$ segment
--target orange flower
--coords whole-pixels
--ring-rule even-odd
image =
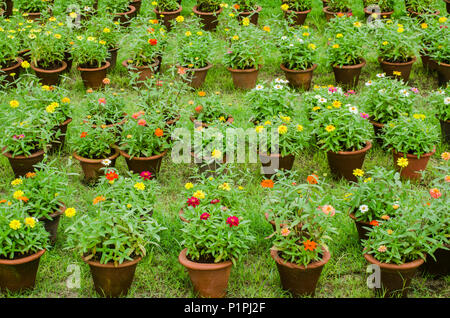
[[[304,242],[303,243],[305,250],[315,251],[314,250],[316,249],[317,245],[318,244],[313,241],[308,240]]]
[[[24,196],[21,196],[17,199],[20,200],[26,203],[26,202],[30,201],[28,200],[30,199]]]
[[[178,67],[178,71],[176,72],[180,75],[182,75],[186,74],[186,69],[182,67]]]
[[[233,7],[237,10],[241,9],[240,8],[240,5],[238,4],[234,4]]]
[[[374,226],[378,226],[379,224],[379,222],[375,220],[372,220],[370,223],[370,225]]]
[[[429,189],[431,190],[429,191],[432,198],[436,199],[442,196],[442,195],[439,189],[435,188],[431,188],[433,189]]]
[[[87,136],[87,132],[82,132],[80,136],[80,138],[85,138]]]
[[[310,184],[317,184],[318,182],[318,176],[315,174],[311,174],[313,175],[309,175],[307,178],[307,182]]]
[[[164,133],[162,129],[161,128],[157,128],[155,131],[155,135],[158,137],[162,137]]]
[[[384,215],[380,217],[382,218],[381,219],[385,220],[389,220],[390,219],[389,215]]]
[[[105,78],[102,80],[103,84],[108,85],[110,84],[110,79],[109,78]]]
[[[107,199],[103,196],[96,196],[98,197],[94,198],[93,203],[93,205],[95,205],[102,201],[104,201]]]
[[[274,184],[273,180],[269,179],[265,179],[267,180],[263,180],[261,183],[261,186],[264,188],[273,188]]]
[[[206,92],[202,91],[198,92],[198,94],[201,98],[202,97],[206,96]]]
[[[2,199],[1,201],[0,199],[0,204],[7,202],[7,200],[6,199]]]
[[[28,178],[33,178],[37,175],[36,174],[35,172],[30,172],[26,173],[25,177]]]

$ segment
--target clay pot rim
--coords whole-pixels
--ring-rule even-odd
[[[30,63],[30,67],[36,72],[44,73],[46,74],[50,74],[62,72],[67,68],[67,64],[65,61],[61,60],[62,66],[59,68],[53,70],[49,70],[40,68],[37,66],[32,62]]]
[[[197,10],[197,9],[198,6],[196,4],[193,8],[193,12],[196,14],[201,15],[208,15],[206,16],[218,15],[223,11],[223,7],[220,7],[219,10],[212,12],[204,12]]]
[[[258,13],[262,11],[262,6],[260,6],[258,5],[256,10],[250,11],[246,11],[238,12],[238,15],[247,14],[251,14]]]
[[[122,62],[122,64],[123,66],[128,69],[130,67],[135,68],[140,71],[141,70],[157,67],[159,65],[160,61],[157,59],[151,64],[143,66],[138,66],[132,65],[127,63],[128,59],[127,59]]]
[[[312,11],[312,7],[311,9],[309,9],[305,11],[299,11],[289,10],[289,9],[286,11],[284,11],[288,14],[294,13],[297,14],[308,14]]]
[[[20,57],[18,57],[15,59],[17,62],[18,63],[14,65],[6,68],[0,68],[1,71],[6,72],[13,70],[19,67],[20,67],[20,66],[23,61]],[[20,54],[20,52],[17,53]]]
[[[378,57],[378,59],[379,63],[392,66],[402,66],[411,65],[416,62],[417,58],[418,57],[414,56],[412,58],[411,56],[411,61],[400,63],[394,63],[386,61],[385,61],[380,57]]]
[[[334,66],[333,67],[333,68],[340,69],[356,69],[361,68],[365,66],[367,62],[366,61],[364,58],[360,57],[361,63],[353,65]]]
[[[450,69],[450,64],[445,63],[441,62],[435,61],[438,65],[439,66],[449,67]]]
[[[369,118],[369,122],[373,125],[379,128],[383,128],[385,124],[380,123],[373,120],[373,116],[370,116]]]
[[[29,156],[20,155],[18,156],[13,157],[9,151],[6,151],[6,147],[1,151],[5,151],[3,154],[5,156],[9,159],[26,159],[35,158],[40,156],[44,154],[45,152],[45,150],[38,150],[37,152],[33,153]]]
[[[115,47],[107,50],[110,52],[114,52],[119,50],[121,48],[119,47]]]
[[[232,261],[226,261],[218,263],[200,263],[191,261],[186,257],[187,248],[184,248],[180,253],[178,258],[180,263],[181,264],[187,268],[193,270],[210,271],[214,271],[227,268],[233,265]]]
[[[318,67],[318,64],[316,63],[314,63],[312,67],[304,70],[292,70],[287,68],[284,64],[285,63],[281,63],[280,66],[281,69],[286,72],[295,73],[305,73],[313,71]]]
[[[437,114],[435,116],[438,120],[443,122],[450,123],[450,119],[448,120],[443,120],[439,118]]]
[[[184,68],[187,70],[193,72],[200,71],[204,71],[208,70],[214,66],[212,63],[208,62],[207,61],[207,66],[206,66],[202,68]]]
[[[156,13],[158,15],[169,15],[177,13],[180,13],[182,10],[182,5],[180,4],[178,9],[174,11],[164,11],[162,12],[156,10],[158,9],[154,8],[153,10],[155,14]]]
[[[234,122],[234,117],[230,115],[228,115],[226,122],[226,123],[230,123],[230,124]],[[189,117],[190,121],[194,123],[195,125],[196,121],[198,123],[200,123],[200,121],[196,119],[193,115],[189,115],[191,116]],[[203,127],[207,128],[210,125],[207,123],[203,122],[201,123]]]
[[[425,154],[420,155],[420,160],[423,157],[431,157],[436,151],[436,146],[433,151],[428,153],[423,153]],[[418,159],[418,156],[416,155],[410,154],[406,154],[407,158],[416,159]],[[401,155],[399,156],[404,157],[404,153],[398,152],[394,149],[392,149],[394,155]]]
[[[238,73],[247,73],[258,72],[262,67],[261,63],[260,65],[259,63],[258,68],[246,69],[243,70],[239,69],[232,69],[231,67],[227,67],[228,71]]]
[[[277,153],[272,154],[268,155],[267,153],[263,153],[259,151],[258,150],[258,155],[267,157],[272,158],[272,157],[279,158],[286,158],[291,156],[295,157],[295,154],[292,154],[292,153],[285,156],[281,156],[281,154]]]
[[[183,217],[184,213],[184,210],[185,209],[181,208],[178,215],[179,215],[179,217],[183,222],[190,223],[190,221]]]
[[[74,158],[82,162],[96,164],[100,163],[104,160],[107,159],[112,160],[117,159],[117,158],[120,154],[119,150],[115,147],[112,147],[113,150],[114,148],[115,153],[109,157],[102,159],[92,159],[86,158],[79,156],[75,151],[72,155]]]
[[[329,6],[327,6],[323,8],[323,12],[326,13],[336,15],[339,13],[347,14],[352,13],[352,9],[351,8],[347,8],[350,10],[347,12],[333,12],[328,10]]]
[[[359,150],[353,151],[342,151],[336,152],[328,151],[335,154],[344,155],[354,155],[364,153],[371,149],[372,148],[372,144],[371,141],[367,141],[365,147]]]
[[[367,253],[366,254],[365,252],[364,257],[369,263],[377,265],[381,268],[383,269],[394,270],[407,270],[416,268],[420,266],[424,263],[424,260],[420,258],[414,261],[405,263],[400,265],[387,263],[382,263],[375,259],[374,257]]]
[[[440,11],[438,10],[431,14],[429,13],[419,13],[414,11],[410,8],[407,8],[407,11],[412,14],[415,14],[417,16],[427,15],[431,15],[438,16],[440,13]],[[448,2],[445,0],[444,0],[444,1]]]
[[[381,16],[388,15],[386,16],[392,15],[395,11],[395,10],[383,12],[378,13],[376,12],[370,12],[366,9],[368,8],[366,7],[363,9],[364,13],[365,13],[369,15],[375,14]]]
[[[136,9],[133,5],[128,5],[128,8],[130,8],[130,11],[120,13],[116,13],[113,15],[117,18],[118,17],[120,17],[132,14],[133,13],[137,10]]]
[[[135,157],[131,158],[131,156],[123,150],[119,149],[120,155],[121,155],[127,159],[130,160],[142,161],[146,161],[155,160],[163,157],[167,154],[168,150],[166,150],[161,153],[160,154],[148,157]]]
[[[99,71],[104,70],[110,67],[110,62],[106,61],[105,60],[105,65],[100,67],[101,68],[83,68],[79,66],[77,66],[78,71],[83,72],[88,72]]]
[[[36,252],[36,253],[26,257],[22,258],[9,260],[5,259],[0,259],[0,264],[3,265],[9,265],[7,266],[15,265],[19,265],[31,262],[35,260],[40,258],[46,251],[46,249],[43,249],[43,250]]]
[[[101,264],[101,263],[97,261],[88,260],[87,261],[85,256],[82,256],[83,261],[88,264],[95,267],[102,268],[112,269],[113,268],[124,268],[132,266],[136,264],[143,259],[142,258],[141,256],[136,257],[133,261],[129,261],[127,260],[121,264],[118,264],[116,267],[115,264],[113,262],[109,262],[105,264]]]
[[[66,205],[62,202],[59,201],[60,205],[61,203],[59,210],[49,215],[52,219],[56,217],[60,216],[64,213],[66,209]],[[46,220],[51,221],[51,220],[44,217],[41,217],[37,219],[40,221],[44,221]]]
[[[60,126],[65,126],[71,123],[73,119],[71,118],[66,119],[62,124],[58,125]]]
[[[356,222],[363,224],[363,225],[372,227],[374,226],[369,223],[369,222],[357,220],[357,219],[353,212],[350,212],[349,215],[350,218]]]
[[[181,117],[181,115],[178,115],[176,118],[168,120],[167,122],[166,120],[166,125],[172,125],[179,121]]]
[[[308,270],[317,268],[323,266],[328,263],[329,259],[330,261],[331,256],[330,252],[322,246],[321,247],[323,254],[322,258],[320,261],[316,261],[311,263],[307,265],[307,267],[288,262],[280,257],[279,255],[279,251],[274,249],[275,247],[273,246],[270,251],[271,256],[275,261],[276,263],[289,268],[291,269]]]

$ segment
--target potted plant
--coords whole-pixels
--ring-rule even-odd
[[[284,12],[284,16],[289,22],[289,26],[303,25],[306,19],[308,14],[312,11],[312,0],[282,0],[281,8]]]
[[[381,137],[382,129],[387,123],[403,115],[411,113],[412,107],[415,103],[417,99],[418,89],[407,86],[403,81],[396,79],[392,79],[385,77],[385,74],[377,74],[377,79],[366,82],[364,91],[362,92],[361,105],[370,114],[369,121],[373,125],[376,139],[379,143],[382,143]]]
[[[153,10],[161,24],[163,24],[169,32],[172,28],[173,23],[180,21],[180,22],[184,22],[184,18],[180,14],[182,10],[182,6],[180,4],[177,0],[164,0],[166,1],[154,2],[157,4]]]
[[[143,110],[128,117],[127,122],[123,125],[122,136],[120,144],[120,153],[125,159],[129,169],[135,173],[140,174],[145,171],[150,171],[153,177],[159,174],[161,163],[169,148],[169,144],[167,140],[166,135],[170,136],[171,132],[166,126],[163,118],[161,114],[157,115],[153,114],[152,115],[146,114]]]
[[[305,113],[309,120],[312,121],[323,112],[328,110],[330,106],[335,108],[339,108],[343,105],[351,104],[354,100],[355,90],[350,90],[345,93],[341,87],[336,87],[331,85],[327,86],[321,86],[315,85],[311,91],[305,92],[303,100],[303,104],[305,109]],[[360,111],[360,116],[366,118],[370,117],[366,114]]]
[[[442,138],[445,142],[450,143],[450,86],[445,90],[440,90],[436,91],[429,95],[427,99],[430,104],[433,108],[434,112],[440,123]]]
[[[102,168],[112,166],[110,167],[115,167],[115,162],[120,153],[118,149],[114,146],[117,141],[115,127],[109,127],[105,125],[97,126],[93,127],[93,122],[87,121],[78,127],[73,135],[72,141],[73,157],[80,162],[84,175],[84,181],[87,183],[91,183],[96,182],[101,174],[103,174]]]
[[[255,127],[259,141],[259,155],[262,166],[261,170],[265,177],[269,179],[276,174],[278,170],[291,170],[295,161],[295,157],[300,155],[303,151],[309,148],[310,136],[308,126],[295,120],[288,116],[280,115],[273,118],[269,118],[265,125],[259,125]]]
[[[86,113],[84,122],[86,123],[90,122],[94,128],[103,126],[116,128],[119,133],[122,125],[126,122],[126,115],[125,110],[126,102],[123,94],[112,91],[113,90],[108,88],[104,90],[87,94],[86,103]]]
[[[217,0],[196,0],[196,4],[193,8],[194,14],[200,18],[202,24],[203,29],[209,31],[215,31],[219,22],[218,17],[223,12],[222,2]]]
[[[126,295],[132,283],[138,262],[146,255],[150,245],[157,245],[160,239],[159,232],[165,229],[158,224],[147,212],[147,208],[153,208],[156,196],[151,193],[158,189],[158,184],[151,180],[147,180],[137,175],[129,177],[118,176],[117,171],[107,169],[107,173],[102,179],[98,189],[98,196],[93,199],[92,203],[84,214],[75,218],[74,222],[66,230],[68,236],[66,248],[76,250],[81,254],[83,261],[89,264],[94,283],[95,289],[99,295],[107,297],[117,297]],[[145,191],[146,195],[142,195]]]
[[[185,222],[182,230],[184,239],[182,244],[185,248],[179,253],[179,261],[183,266],[187,268],[195,293],[202,297],[215,298],[220,298],[225,296],[232,265],[235,264],[242,259],[254,238],[249,230],[249,225],[250,221],[234,210],[230,209],[222,209],[219,204],[211,204],[197,209],[197,217],[190,219],[190,222]]]
[[[98,89],[104,85],[103,80],[106,76],[107,69],[111,66],[107,60],[109,53],[105,41],[100,40],[96,37],[88,33],[84,33],[75,37],[71,52],[75,64],[80,72],[85,88]]]
[[[194,100],[192,106],[193,110],[190,116],[190,120],[195,124],[195,129],[199,126],[208,127],[212,123],[222,122],[225,123],[234,123],[234,118],[225,108],[220,97],[216,95],[210,95],[212,96],[200,97]]]
[[[311,85],[314,70],[318,67],[315,62],[316,56],[316,46],[311,39],[309,29],[303,28],[296,32],[291,32],[286,36],[281,36],[278,45],[282,62],[280,66],[291,86],[295,88],[299,88],[308,91]]]
[[[261,39],[257,35],[260,30],[252,25],[244,25],[230,31],[230,44],[229,48],[224,56],[223,62],[232,76],[235,88],[244,89],[251,89],[255,87],[262,61],[262,54],[260,44]]]
[[[101,7],[100,5],[99,11],[114,16],[113,21],[119,21],[122,27],[127,27],[130,25],[130,20],[136,16],[136,8],[130,4],[130,0],[106,0],[101,2]]]
[[[350,7],[350,3],[349,0],[327,0],[327,6],[322,9],[325,14],[327,21],[329,21],[335,17],[342,17],[345,15],[350,16],[352,15],[352,11]]]
[[[436,15],[439,14],[439,10],[438,12],[435,7],[434,8],[435,2],[432,0],[406,0],[405,6],[406,5],[407,10],[412,17],[422,17],[423,15],[432,14]]]
[[[418,29],[420,33],[420,45],[421,43],[420,53],[422,61],[424,68],[428,71],[436,71],[438,66],[436,61],[430,56],[431,51],[432,51],[439,56],[440,54],[439,52],[445,51],[446,48],[440,47],[441,43],[440,43],[448,34],[448,30],[449,22],[446,17],[426,16],[423,23],[420,24],[420,28]],[[441,83],[442,74],[439,78]]]
[[[259,15],[260,11],[261,13],[262,7],[257,4],[258,0],[237,0],[233,6],[233,8],[236,13],[239,20],[248,19],[251,24],[257,25],[258,23]]]
[[[28,209],[26,204],[19,200],[13,202],[2,199],[0,206],[0,228],[2,235],[0,239],[0,291],[5,292],[15,292],[34,288],[40,259],[49,247],[48,240],[49,235],[46,231],[42,223],[27,214]]]
[[[9,34],[9,35],[5,32],[0,32],[0,85],[4,85],[8,84],[13,83],[20,73],[21,69],[21,64],[23,61],[18,55],[19,48],[14,36]]]
[[[366,17],[372,16],[378,19],[382,18],[385,19],[390,19],[394,12],[394,0],[364,0],[363,2],[364,8],[364,12]]]
[[[359,78],[362,69],[366,64],[366,60],[362,57],[365,51],[364,46],[364,40],[366,32],[366,27],[355,17],[344,17],[332,19],[328,33],[330,40],[327,49],[327,57],[330,64],[332,66],[335,77],[336,83],[347,88],[355,89],[358,84]]]
[[[449,27],[450,23],[442,23],[440,26],[440,36],[431,45],[428,49],[430,58],[437,64],[436,67],[438,73],[438,77],[439,85],[444,87],[447,86],[450,81],[450,51],[449,47],[450,43],[449,36],[450,36]],[[450,20],[443,16],[444,21]],[[438,19],[441,20],[442,18]]]
[[[367,239],[369,231],[375,226],[378,226],[379,222],[390,219],[403,211],[403,202],[408,194],[405,190],[407,186],[400,181],[400,173],[394,170],[388,170],[382,167],[375,167],[366,173],[362,170],[358,170],[354,172],[358,180],[348,191],[351,195],[346,198],[348,205],[350,218],[354,221],[360,241]]]
[[[437,128],[422,114],[414,114],[411,116],[402,116],[390,122],[383,127],[383,147],[392,149],[395,168],[401,171],[401,177],[413,180],[420,180],[422,176],[421,171],[425,170],[431,156],[435,153],[439,138]]]
[[[3,3],[3,15],[5,18],[9,18],[12,14],[13,10],[13,0],[5,0]]]
[[[327,109],[314,119],[312,124],[314,128],[313,132],[316,137],[318,147],[326,151],[331,173],[337,177],[343,177],[349,181],[357,181],[354,171],[362,168],[366,153],[372,147],[371,138],[371,131],[370,124],[367,119],[361,117],[359,111],[355,106],[347,105],[338,107],[338,103],[333,106],[327,106],[332,108]]]
[[[378,60],[384,72],[387,76],[400,78],[407,82],[409,78],[412,67],[416,60],[415,54],[418,50],[417,34],[414,29],[407,20],[400,20],[398,21],[388,20],[382,23],[375,29],[376,43],[378,54]]]
[[[15,7],[25,15],[28,19],[35,20],[40,20],[42,15],[45,14],[45,11],[50,11],[51,9],[51,4],[52,4],[50,0],[15,0],[14,3]]]
[[[178,69],[178,74],[192,87],[196,89],[202,86],[206,78],[208,72],[214,65],[210,63],[211,55],[211,46],[212,40],[209,34],[206,34],[195,26],[190,28],[184,33],[184,37],[179,42],[176,57],[179,64]]]

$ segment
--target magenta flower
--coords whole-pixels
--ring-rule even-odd
[[[333,93],[337,92],[337,88],[335,87],[331,87],[327,90],[332,93]]]
[[[419,90],[417,88],[413,87],[412,89],[411,87],[411,91],[417,94],[419,93]]]
[[[237,226],[239,225],[239,219],[235,216],[230,216],[229,218],[228,216],[226,223],[229,224],[230,227]]]
[[[147,171],[142,171],[144,172],[141,172],[140,176],[145,180],[150,180],[153,176],[151,172]]]
[[[22,135],[14,135],[12,138],[16,140],[19,139],[23,139],[25,137],[24,134],[20,134]]]
[[[201,220],[207,220],[210,216],[210,214],[206,212],[204,213],[202,213],[200,217]]]
[[[360,118],[361,116],[364,120],[365,119],[369,118],[369,114],[363,112],[361,113],[360,114]]]
[[[209,203],[214,204],[216,204],[220,202],[220,200],[218,199],[214,199]]]
[[[200,204],[200,203],[199,199],[195,197],[192,197],[187,200],[187,205],[190,206],[194,207],[194,208]]]
[[[356,93],[354,90],[348,90],[347,92],[348,94],[352,94],[352,95]]]

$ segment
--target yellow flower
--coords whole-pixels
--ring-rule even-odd
[[[445,17],[440,17],[439,20],[440,23],[445,23],[447,20],[447,18]]]
[[[269,121],[267,121],[263,124],[266,126],[267,125],[271,125],[271,122]]]
[[[56,21],[56,18],[55,17],[51,17],[50,16],[49,21],[52,22]]]
[[[104,45],[106,44],[106,41],[102,40],[101,41],[100,39],[99,44]]]
[[[331,47],[336,49],[340,47],[339,44],[335,44]]]
[[[322,107],[318,106],[316,106],[311,109],[314,111],[316,111],[320,109]]]
[[[190,183],[186,183],[185,185],[185,189],[187,189],[188,190],[193,188],[195,186],[193,184],[189,182]]]
[[[428,24],[426,23],[422,23],[421,26],[422,29],[427,29],[428,28]]]
[[[180,23],[184,22],[184,20],[185,20],[183,16],[182,17],[181,15],[177,17],[176,20],[176,21]]]
[[[74,19],[77,18],[77,14],[75,12],[71,12],[69,15],[70,17]]]
[[[25,225],[30,226],[28,227],[34,228],[36,223],[36,220],[32,217],[28,217],[26,218],[25,219]]]
[[[384,46],[389,44],[389,42],[387,41],[385,41],[382,43]]]
[[[289,5],[285,3],[286,4],[281,5],[281,9],[284,11],[287,11],[289,9]]]
[[[20,104],[17,100],[13,100],[11,101],[10,102],[10,107],[15,108],[17,108]]]
[[[56,34],[53,36],[57,39],[61,39],[62,36],[60,34]]]
[[[71,98],[65,97],[63,98],[62,98],[61,102],[64,103],[68,104],[68,102],[69,104],[71,100],[69,99]]]
[[[240,186],[238,186],[239,191],[240,190],[244,190],[244,187]]]
[[[362,177],[364,175],[364,171],[361,169],[354,169],[353,171],[353,175],[358,177]]]
[[[109,28],[105,27],[103,30],[103,33],[110,33],[111,30]]]
[[[159,4],[155,1],[151,1],[153,2],[151,3],[153,6],[157,6]]]
[[[292,120],[291,119],[289,116],[280,116],[280,120],[281,118],[284,122],[288,123]]]
[[[238,35],[234,35],[232,38],[232,40],[239,40],[239,36]]]
[[[402,157],[397,160],[397,165],[403,168],[407,167],[409,163],[407,158]]]
[[[17,230],[21,228],[21,225],[20,221],[16,220],[12,220],[9,225],[10,228],[14,230]]]
[[[199,199],[204,199],[206,195],[202,190],[200,190],[196,191],[193,195],[193,197],[195,197]]]
[[[311,42],[308,46],[308,48],[312,49],[313,50],[317,49],[316,48],[316,45],[312,43]]]
[[[268,33],[271,32],[271,28],[268,26],[264,26],[263,29],[263,31],[268,32]]]
[[[398,33],[403,33],[404,32],[404,28],[403,27],[399,27],[397,30]]]
[[[416,119],[424,120],[426,117],[424,114],[415,114],[412,116]]]
[[[338,38],[342,38],[343,36],[343,34],[339,33],[335,36]]]
[[[46,107],[46,112],[49,113],[54,113],[55,109],[56,109],[55,105],[53,103],[49,105]]]
[[[360,27],[362,26],[361,22],[358,21],[353,24],[354,26],[359,28]]]
[[[232,17],[236,16],[232,13],[229,13],[230,18],[231,17]]]
[[[143,183],[139,182],[140,183],[136,183],[134,186],[134,188],[141,191],[145,189],[145,185]]]
[[[22,180],[23,179],[16,179],[12,181],[11,184],[13,186],[21,185],[23,183]]]
[[[24,196],[24,192],[20,190],[16,191],[15,191],[13,195],[13,196],[15,199],[19,199],[20,197]]]
[[[73,218],[71,217],[75,216],[76,212],[75,208],[67,208],[65,211],[65,216],[70,217],[68,218]]]
[[[216,159],[222,159],[222,152],[220,150],[214,149],[212,152],[212,157]]]
[[[219,186],[219,189],[227,191],[231,191],[231,187],[230,187],[229,183],[223,183],[223,184]]]
[[[264,126],[257,126],[255,129],[256,132],[259,133],[264,129]]]
[[[399,208],[399,204],[393,204],[392,207],[395,211],[396,210]]]
[[[310,34],[311,33],[305,32],[302,34],[304,37],[308,37]]]
[[[387,232],[389,235],[393,234],[393,230],[389,229],[388,228]]]
[[[332,106],[336,108],[340,108],[342,104],[340,101],[335,100],[332,104]]]
[[[393,71],[393,75],[397,76],[401,76],[401,72],[397,71]]]
[[[187,31],[186,33],[185,31],[185,36],[190,36],[193,34],[189,31]]]
[[[297,131],[301,131],[300,132],[304,130],[304,127],[301,125],[297,125]]]
[[[25,68],[26,69],[30,67],[30,63],[26,61],[23,61],[21,64],[22,68]]]
[[[283,134],[287,133],[288,129],[288,127],[284,125],[280,125],[278,128],[278,132],[279,134]]]
[[[129,209],[133,207],[132,206],[131,204],[127,204],[127,208]]]
[[[325,128],[327,132],[331,132],[335,130],[336,129],[335,126],[331,125],[329,125]]]
[[[370,176],[368,179],[367,177],[364,181],[364,183],[370,182],[372,179]]]
[[[243,18],[242,23],[244,26],[249,26],[250,22],[250,19],[248,18]]]

